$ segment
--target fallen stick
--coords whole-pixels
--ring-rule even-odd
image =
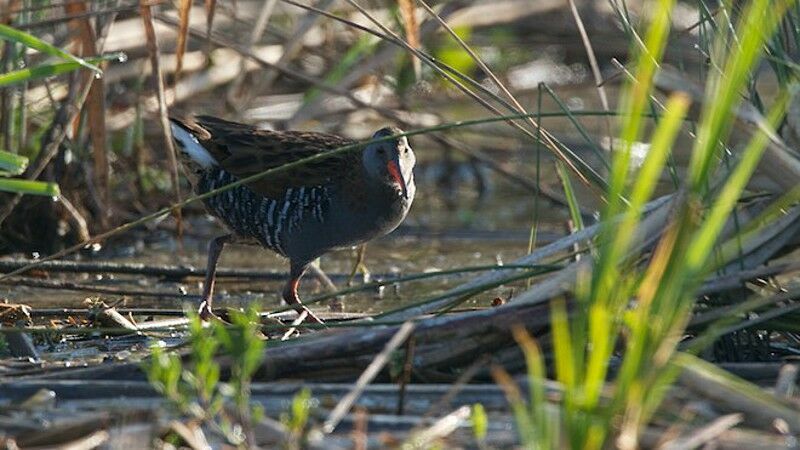
[[[448,291],[449,295],[436,302],[403,309],[383,315],[381,320],[406,320],[412,317],[430,313],[447,305],[470,288],[500,280],[509,276],[509,271],[502,272],[491,272],[478,277],[467,283]],[[562,253],[571,251],[574,245],[594,238],[600,230],[600,224],[595,224],[575,233],[560,239],[546,246],[536,249],[531,253],[513,262],[512,264],[528,265],[539,264],[546,259]],[[572,264],[548,279],[549,283],[547,289],[541,289],[542,283],[521,296],[533,302],[530,295],[534,294],[539,298],[548,298],[563,292],[562,283],[572,278],[578,264]],[[645,208],[645,212],[651,212],[660,211],[660,214],[651,220],[665,225],[666,212],[669,208],[673,196],[665,196],[648,203]]]
[[[783,436],[772,433],[759,432],[751,429],[732,428],[724,431],[709,442],[704,448],[711,448],[719,450],[747,450],[751,449],[768,450],[784,450],[792,446],[793,436]],[[641,440],[641,444],[642,448],[655,448],[660,449],[660,445],[665,430],[652,427],[647,429],[642,433]]]
[[[121,406],[129,407],[139,406],[153,410],[164,398],[146,381],[104,380],[11,380],[0,383],[0,399],[4,402],[21,402],[43,389],[52,390],[60,405],[77,405],[81,402],[97,405],[102,401],[118,404],[119,398],[124,397],[131,403]],[[452,386],[448,384],[409,384],[406,388],[407,397],[414,401],[407,402],[406,415],[421,416],[440,403],[442,398],[449,395],[448,401],[451,408],[480,403],[489,411],[501,411],[509,406],[501,389],[495,384],[469,384],[461,386],[456,394],[451,392]],[[313,396],[324,404],[332,405],[352,391],[353,383],[317,383],[297,382],[257,383],[251,384],[251,395],[253,400],[265,405],[267,412],[281,412],[294,396],[304,388],[311,390]],[[371,414],[395,414],[398,400],[399,386],[394,383],[378,383],[366,385],[355,403],[368,409]],[[558,391],[553,385],[547,388],[555,397]],[[525,389],[524,382],[520,388]]]
[[[727,375],[724,370],[687,354],[680,354],[677,363],[682,370],[677,383],[690,390],[700,397],[712,401],[717,409],[722,411],[736,413],[743,413],[746,423],[767,429],[773,428],[776,419],[780,419],[786,422],[792,432],[800,431],[800,413],[795,405],[753,385],[746,384]]]
[[[137,289],[119,288],[77,283],[67,281],[35,279],[22,277],[13,277],[0,281],[0,285],[23,286],[38,288],[88,292],[100,294],[144,297],[167,298],[178,298],[188,300],[198,300],[201,296],[176,292],[152,291]]]
[[[431,426],[414,434],[406,443],[403,448],[418,449],[428,449],[437,440],[449,435],[457,429],[465,424],[470,415],[471,410],[469,406],[462,406],[454,411],[438,420]]]
[[[366,387],[383,368],[388,361],[390,354],[404,342],[415,328],[414,324],[410,322],[405,322],[398,330],[387,343],[381,352],[377,354],[358,379],[355,384],[352,390],[340,400],[323,425],[323,431],[328,434],[332,433],[345,414],[349,411],[353,404]]]
[[[800,262],[787,262],[773,265],[760,267],[755,269],[745,270],[740,271],[708,280],[700,288],[698,292],[699,296],[717,293],[742,288],[746,282],[800,270]]]
[[[157,265],[142,263],[81,262],[60,260],[42,262],[36,269],[48,272],[118,274],[153,276],[163,277],[173,279],[182,279],[188,277],[204,277],[206,269],[191,266]],[[285,281],[289,275],[283,271],[228,268],[218,268],[216,278],[248,278],[275,281]],[[0,260],[0,273],[7,273],[23,267],[35,261],[27,259],[11,259],[5,258]],[[328,276],[337,281],[345,281],[350,276],[346,274],[329,274]],[[373,274],[373,276],[387,279],[396,278],[397,274]]]

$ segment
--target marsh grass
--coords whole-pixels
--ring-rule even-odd
[[[692,313],[697,286],[714,268],[714,250],[723,226],[732,214],[768,142],[768,131],[775,130],[784,116],[795,86],[785,85],[769,108],[766,130],[759,130],[741,152],[737,153],[728,176],[719,178],[724,169],[722,152],[744,92],[748,89],[764,50],[793,2],[752,1],[743,6],[736,25],[730,24],[734,37],[725,32],[717,33],[712,53],[713,68],[708,75],[701,115],[694,131],[696,135],[688,177],[681,185],[673,205],[674,213],[655,249],[643,265],[629,255],[636,229],[641,224],[641,207],[652,197],[655,183],[668,160],[673,143],[689,107],[690,98],[679,92],[670,96],[649,141],[650,149],[642,167],[629,179],[632,144],[642,139],[644,127],[642,112],[648,107],[655,75],[668,40],[670,14],[674,3],[659,0],[642,39],[632,39],[635,65],[634,79],[626,85],[620,105],[624,114],[619,123],[620,145],[613,158],[602,230],[597,240],[597,259],[591,271],[579,275],[575,306],[568,311],[563,299],[552,304],[552,322],[556,380],[563,386],[563,399],[555,414],[547,410],[549,403],[539,388],[544,379],[542,355],[534,341],[521,330],[515,335],[526,356],[532,394],[526,406],[519,398],[512,400],[520,436],[526,448],[547,449],[553,448],[598,449],[613,446],[624,449],[639,448],[639,433],[650,420],[680,370],[676,363],[677,349]],[[615,353],[619,355],[618,367],[612,373],[610,362]],[[682,355],[680,365],[695,364],[692,358]],[[623,219],[615,224],[607,219],[621,215]],[[726,261],[735,260],[736,254],[728,251]]]
[[[190,350],[185,363],[179,355],[167,351],[155,343],[151,348],[152,356],[142,365],[149,381],[173,406],[181,414],[201,421],[234,445],[255,445],[252,433],[254,425],[264,415],[261,407],[250,405],[250,386],[251,380],[261,361],[265,344],[259,337],[257,325],[259,317],[258,310],[254,305],[245,312],[233,312],[230,326],[224,326],[219,320],[207,326],[196,314],[189,312],[190,320],[188,339]],[[217,358],[221,353],[231,358],[231,372],[226,382],[221,380],[221,367]],[[231,403],[234,409],[226,408]]]
[[[24,54],[27,49],[32,49],[55,59],[51,62],[45,62],[35,66],[21,69],[13,70],[0,74],[0,88],[17,85],[22,85],[41,78],[56,76],[82,69],[88,69],[100,76],[103,72],[95,65],[103,61],[120,58],[122,54],[117,54],[87,59],[83,59],[72,55],[55,46],[44,41],[29,33],[0,24],[0,41],[4,41],[8,44],[8,48],[19,46],[18,54]],[[10,152],[11,149],[0,149],[0,191],[18,194],[58,197],[60,193],[57,183],[11,178],[22,174],[28,166],[28,157]],[[17,135],[22,132],[17,129]]]
[[[545,264],[453,268],[436,273],[407,276],[390,282],[400,284],[449,274],[491,271],[504,273],[492,281],[430,296],[374,317],[375,321],[331,324],[330,328],[353,328],[360,331],[403,323],[389,319],[418,310],[440,315],[495,287],[524,282],[532,289],[532,279],[556,273],[580,255],[594,264],[583,264],[573,295],[551,301],[552,345],[539,342],[519,327],[512,332],[525,357],[529,394],[526,399],[509,374],[497,365],[492,373],[508,395],[520,441],[528,448],[638,448],[642,429],[650,422],[680,370],[698,370],[777,409],[771,398],[753,386],[720,373],[692,356],[734,327],[745,327],[740,314],[759,308],[774,308],[769,299],[751,299],[733,307],[726,323],[716,322],[682,342],[696,302],[694,294],[705,277],[742,257],[742,244],[779,218],[800,199],[800,187],[771,202],[757,219],[740,228],[735,209],[767,145],[773,142],[794,94],[798,65],[791,60],[798,39],[797,10],[794,1],[753,0],[737,10],[726,4],[712,12],[700,1],[699,50],[709,57],[703,99],[678,91],[664,98],[655,93],[655,80],[668,45],[674,0],[651,1],[655,11],[640,26],[630,15],[625,2],[611,2],[631,44],[627,78],[616,110],[574,111],[547,85],[539,84],[536,113],[529,112],[470,44],[470,28],[449,28],[442,12],[421,1],[422,11],[443,28],[440,47],[427,52],[418,43],[419,24],[408,23],[410,11],[390,11],[395,27],[387,26],[357,2],[350,0],[350,6],[380,30],[368,29],[338,15],[299,4],[295,5],[368,34],[359,35],[320,81],[253,57],[252,46],[240,52],[272,70],[307,82],[302,108],[310,108],[330,93],[345,94],[356,106],[386,114],[386,108],[365,105],[340,84],[389,44],[402,49],[392,86],[400,98],[425,71],[490,113],[488,117],[410,129],[404,136],[447,134],[460,128],[506,122],[535,153],[535,191],[541,192],[542,150],[557,156],[557,172],[575,229],[584,229],[582,207],[575,192],[578,183],[587,185],[604,200],[599,236]],[[189,354],[185,359],[156,345],[144,367],[149,379],[180,415],[201,421],[232,445],[253,444],[252,429],[262,412],[253,409],[248,388],[265,352],[264,343],[256,337],[259,331],[272,331],[282,326],[260,326],[257,313],[233,313],[233,324],[205,327],[193,316],[188,327]],[[0,37],[54,58],[32,67],[0,74],[0,86],[18,86],[80,70],[95,74],[100,64],[119,55],[78,58],[23,32],[0,25]],[[364,142],[259,173],[210,192],[168,204],[22,268],[0,276],[1,282],[42,262],[67,256],[206,198],[311,161],[362,148]],[[643,208],[653,198],[663,172],[667,172],[676,191],[670,204],[673,212],[655,247],[643,249],[637,235],[644,222]],[[295,446],[301,446],[310,421],[310,393],[302,390],[281,420]],[[566,121],[604,166],[596,169],[542,126],[543,117]],[[739,151],[728,138],[744,95],[762,113],[748,145]],[[23,173],[28,160],[19,154],[0,151],[0,189],[33,192],[32,181],[7,178]],[[581,119],[594,116],[606,123],[616,121],[618,138],[610,158]],[[188,23],[190,1],[180,1],[175,80],[179,80],[189,34],[196,33]],[[691,135],[693,144],[687,177],[680,181],[675,166],[673,148],[679,134]],[[765,98],[758,94],[756,67],[764,60],[778,79],[778,93]],[[487,412],[479,405],[472,408],[473,435],[479,447],[487,447]],[[142,146],[144,122],[140,104],[126,149]],[[387,284],[380,281],[312,298],[306,304]],[[527,252],[533,252],[539,225],[539,199],[536,195]],[[644,141],[649,150],[642,166],[633,170],[632,147]],[[548,374],[552,372],[561,389],[560,399],[547,398]],[[223,354],[232,359],[230,378],[223,382],[219,359]],[[794,331],[799,328],[779,314],[768,325]],[[735,234],[720,242],[722,228],[729,219],[735,221]],[[227,42],[211,33],[212,12],[206,25],[209,44]],[[36,185],[42,195],[58,195],[57,185]],[[558,111],[542,111],[544,97],[555,103]],[[153,62],[161,49],[149,38]],[[165,115],[163,89],[159,89],[160,116]],[[76,333],[96,333],[98,329],[64,329]],[[701,111],[699,121],[690,115],[690,105]],[[204,3],[213,12],[216,2]],[[170,23],[156,13],[155,20]],[[388,118],[400,120],[391,110]],[[145,167],[140,157],[136,169]]]

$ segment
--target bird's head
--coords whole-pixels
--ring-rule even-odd
[[[407,137],[402,137],[388,139],[368,144],[364,150],[363,158],[364,166],[369,177],[397,187],[399,193],[404,199],[408,199],[408,186],[413,176],[413,168],[415,164],[415,155],[408,142]],[[396,127],[385,127],[374,133],[372,137],[373,140],[401,134],[402,130]]]

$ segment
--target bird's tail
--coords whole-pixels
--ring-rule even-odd
[[[216,160],[202,144],[201,140],[207,138],[207,132],[193,123],[192,119],[185,119],[174,117],[170,117],[172,136],[176,145],[176,149],[179,153],[182,161],[187,167],[191,167],[193,171],[200,170],[206,170],[218,165]]]

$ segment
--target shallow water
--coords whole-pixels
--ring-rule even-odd
[[[425,136],[415,136],[411,141],[419,158],[415,173],[418,190],[414,204],[404,224],[392,234],[368,243],[365,263],[371,274],[397,276],[463,267],[508,264],[528,253],[530,230],[536,216],[539,246],[568,233],[569,211],[564,205],[539,196],[538,214],[534,214],[535,196],[529,189],[481,164],[470,165],[455,151],[449,166],[442,150]],[[175,238],[172,216],[147,231],[140,229],[113,239],[92,257],[82,256],[84,261],[205,267],[207,241],[224,232],[214,221],[195,206],[184,210],[185,234],[181,244]],[[522,134],[503,124],[489,124],[460,131],[454,134],[461,142],[469,142],[471,150],[481,152],[505,170],[521,176],[530,184],[536,183],[536,148],[535,143],[519,139]],[[41,308],[85,307],[88,299],[126,307],[175,309],[197,297],[156,298],[144,296],[97,295],[91,292],[44,289],[19,286],[0,286],[0,298]],[[441,277],[386,287],[382,292],[373,291],[350,294],[345,300],[345,310],[351,312],[376,313],[419,301],[467,281],[478,274],[474,273]],[[119,288],[199,295],[202,285],[200,277],[175,280],[125,275],[61,274],[53,272],[48,275],[51,279]],[[284,278],[272,281],[218,278],[215,301],[217,306],[239,307],[257,301],[266,309],[278,307]],[[289,262],[271,252],[254,247],[230,245],[222,254],[219,267],[287,272]],[[565,118],[548,118],[543,124],[596,169],[603,170],[592,149],[575,133],[574,125]],[[354,248],[330,252],[319,260],[321,268],[335,279],[338,288],[343,288],[357,258]],[[541,148],[540,183],[556,194],[564,191],[556,174],[552,154]],[[571,181],[583,210],[593,212],[601,203],[596,192],[572,177]],[[441,107],[454,109],[447,116],[469,118],[488,116],[486,112],[467,102],[453,102]],[[567,91],[564,98],[583,98],[581,105],[588,110],[600,110],[593,87],[582,87]],[[509,286],[478,295],[464,306],[488,306],[496,296],[507,297],[513,292]],[[313,277],[306,275],[301,286],[301,298],[307,298],[326,291]],[[581,121],[592,133],[607,130],[607,118],[581,117]],[[559,108],[550,100],[544,99],[543,110],[556,112]],[[358,276],[354,284],[364,282],[364,276]],[[526,100],[535,104],[535,96]]]
[[[483,173],[485,184],[489,186],[481,196],[476,191],[474,179],[464,167],[456,166],[455,186],[446,190],[436,181],[441,168],[424,164],[417,170],[418,196],[403,226],[392,234],[369,243],[364,261],[374,280],[383,276],[400,276],[462,267],[507,264],[526,254],[534,210],[533,195],[492,173]],[[223,231],[210,216],[187,213],[182,247],[169,230],[157,229],[149,232],[138,230],[106,244],[94,257],[85,261],[205,267],[207,241]],[[88,302],[101,300],[107,304],[118,303],[119,307],[177,309],[190,298],[155,298],[135,295],[125,296],[13,286],[0,286],[0,296],[14,303],[24,303],[37,308],[86,307]],[[466,282],[477,273],[440,277],[347,295],[344,311],[367,313],[386,311],[435,295],[445,289]],[[191,294],[198,295],[201,289],[201,279],[194,277],[181,280],[161,280],[155,277],[106,274],[100,275],[50,273],[50,279],[127,289]],[[266,310],[280,306],[279,294],[284,280],[267,281],[219,278],[216,290],[215,306],[240,307],[256,301]],[[289,262],[275,254],[257,247],[228,245],[222,255],[219,267],[262,270],[287,271]],[[542,199],[539,205],[539,242],[546,242],[566,232],[567,209]],[[345,249],[329,253],[320,259],[320,267],[335,278],[338,289],[346,287],[345,278],[352,270],[356,257],[356,249]],[[499,288],[478,296],[465,306],[488,306],[496,296],[508,297],[512,288]],[[307,298],[326,291],[314,277],[306,275],[301,286],[301,297]],[[355,285],[366,280],[360,272],[355,281]],[[169,217],[162,225],[167,228],[172,225]]]

